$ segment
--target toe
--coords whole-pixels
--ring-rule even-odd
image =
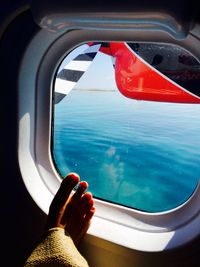
[[[60,210],[65,204],[69,198],[70,195],[72,191],[78,182],[79,182],[80,178],[77,174],[73,173],[69,173],[66,178],[62,181],[61,185],[52,202],[51,206],[55,207],[55,209]]]
[[[50,206],[48,218],[48,224],[54,227],[57,226],[59,226],[59,222],[64,212],[65,207],[71,193],[74,188],[80,180],[80,178],[78,174],[74,173],[69,173],[65,179],[62,182],[59,189],[56,194]]]
[[[84,193],[88,187],[88,183],[84,181],[81,181],[79,184],[79,185],[77,189],[72,198],[72,199],[77,201],[77,200],[79,201]]]
[[[92,208],[86,213],[85,217],[85,221],[89,222],[92,218],[95,212],[95,208],[93,205]]]
[[[91,193],[89,192],[88,192],[84,194],[81,199],[81,203],[80,214],[81,217],[85,217],[86,215],[91,209],[94,205],[94,201]]]

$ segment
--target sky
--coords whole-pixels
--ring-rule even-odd
[[[112,60],[110,56],[103,54],[105,53],[98,52],[94,59],[85,72],[76,84],[76,86],[74,82],[67,81],[60,79],[56,79],[55,92],[65,93],[69,90],[73,89],[86,90],[84,89],[91,90],[95,89],[98,90],[118,90],[116,85],[114,73],[114,69],[112,64]],[[62,69],[66,67],[68,69],[81,70],[82,66],[85,69],[88,62],[80,62],[76,65],[76,61],[72,60],[79,54],[89,47],[86,45],[81,45],[68,54],[60,66],[58,73],[62,72]]]

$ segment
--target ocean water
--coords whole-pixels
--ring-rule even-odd
[[[89,183],[89,189],[95,197],[115,203],[148,212],[159,212],[172,209],[182,204],[192,195],[199,181],[200,173],[200,105],[162,103],[131,100],[123,96],[117,91],[100,91],[72,90],[59,104],[55,105],[54,116],[53,147],[53,156],[58,170],[63,178],[69,172],[76,172]]]

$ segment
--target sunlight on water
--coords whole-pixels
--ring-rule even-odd
[[[200,175],[200,105],[176,104],[139,101],[131,100],[122,96],[118,91],[109,92],[73,90],[65,99],[55,106],[54,117],[54,137],[53,152],[55,162],[60,173],[63,177],[70,171],[76,172],[90,184],[90,190],[95,197],[130,207],[150,212],[159,212],[174,208],[186,201],[196,188]]]

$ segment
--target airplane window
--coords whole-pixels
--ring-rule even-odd
[[[62,178],[70,171],[78,172],[81,177],[89,182],[91,191],[95,197],[110,202],[147,212],[161,212],[176,208],[190,198],[197,186],[200,175],[200,87],[200,62],[190,53],[181,47],[169,44],[109,42],[90,42],[78,46],[65,57],[59,67],[55,77],[53,97],[54,105],[53,116],[52,149],[53,158],[57,169]]]

